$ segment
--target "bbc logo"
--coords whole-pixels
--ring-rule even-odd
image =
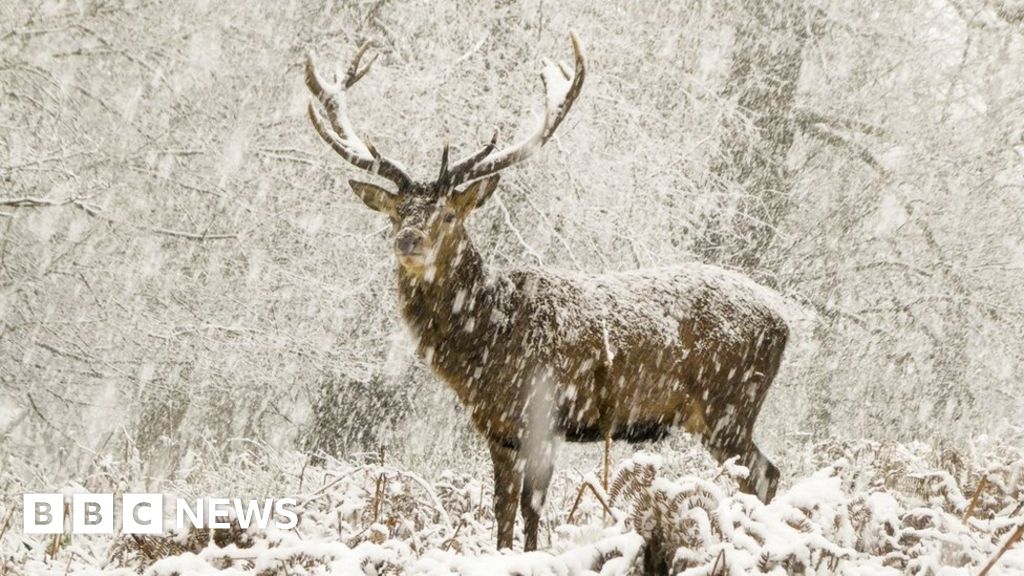
[[[197,498],[193,502],[178,497],[174,506],[175,527],[179,531],[190,525],[195,528],[228,529],[233,521],[244,530],[254,526],[264,530],[272,523],[278,530],[293,530],[298,524],[297,502],[295,498],[244,500],[237,498]],[[24,530],[26,534],[59,534],[64,532],[69,517],[71,533],[86,534],[112,534],[115,529],[115,502],[113,494],[72,494],[70,507],[62,494],[23,494]],[[120,503],[121,531],[126,534],[164,534],[164,495],[148,493],[144,494],[127,493],[122,495]]]
[[[81,534],[114,534],[114,494],[72,494],[70,508],[71,532]],[[59,493],[23,494],[23,524],[25,534],[62,534],[65,530],[65,496]],[[163,530],[163,496],[159,494],[132,494],[123,494],[121,501],[122,508],[122,531],[126,534],[161,534]]]

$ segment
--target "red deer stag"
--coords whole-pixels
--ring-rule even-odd
[[[573,441],[627,440],[632,442],[662,438],[673,425],[697,434],[719,462],[735,456],[751,471],[739,487],[767,502],[775,493],[780,473],[752,441],[752,431],[766,393],[777,372],[789,332],[773,292],[736,273],[700,263],[623,273],[588,275],[533,268],[499,271],[489,269],[469,238],[464,223],[471,212],[485,202],[498,185],[497,173],[531,156],[550,139],[580,93],[585,73],[584,54],[574,34],[575,71],[548,63],[542,73],[546,99],[544,120],[533,134],[508,148],[496,149],[497,135],[478,151],[452,164],[445,144],[439,176],[431,182],[414,181],[399,163],[387,158],[357,134],[347,115],[346,93],[371,67],[358,65],[367,46],[358,50],[344,79],[329,82],[318,72],[312,53],[306,62],[306,83],[321,107],[310,101],[309,116],[319,136],[349,163],[394,182],[395,190],[353,180],[350,187],[366,205],[392,219],[401,312],[418,344],[418,353],[457,394],[479,432],[487,439],[493,464],[498,548],[512,547],[517,504],[525,520],[525,550],[536,549],[539,518],[552,472],[552,441],[557,438]]]

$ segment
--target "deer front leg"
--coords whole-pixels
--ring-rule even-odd
[[[550,454],[542,454],[525,462],[523,488],[521,502],[521,510],[524,520],[524,530],[525,540],[524,551],[532,551],[537,549],[537,538],[540,517],[546,500],[546,496],[553,472],[553,464]]]
[[[522,474],[517,469],[516,463],[517,451],[492,442],[489,446],[494,475],[494,513],[497,525],[497,549],[512,549],[517,506],[522,486]]]

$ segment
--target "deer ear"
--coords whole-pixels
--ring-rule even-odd
[[[392,194],[385,189],[374,184],[354,180],[350,180],[349,183],[356,195],[370,208],[376,211],[388,214],[393,214],[395,210],[395,204],[396,196]]]
[[[490,197],[496,189],[499,179],[499,175],[494,175],[473,182],[455,197],[460,212],[466,213],[475,208],[482,206]]]

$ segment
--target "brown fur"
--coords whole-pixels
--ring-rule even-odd
[[[478,194],[471,190],[439,199],[396,200],[396,230],[401,234],[412,223],[429,258],[424,265],[398,267],[398,289],[402,314],[418,343],[418,352],[452,388],[469,411],[474,425],[489,441],[494,465],[499,547],[511,547],[517,499],[526,521],[526,549],[535,548],[539,512],[551,473],[552,438],[595,442],[607,435],[628,440],[656,439],[676,425],[700,436],[719,461],[735,456],[752,471],[740,488],[770,500],[779,474],[752,442],[753,427],[767,391],[779,367],[788,332],[771,293],[738,274],[701,264],[609,275],[575,275],[540,269],[511,270],[503,273],[489,270],[465,233],[462,219],[469,211],[459,205],[461,196]],[[452,225],[443,225],[438,216],[448,210],[461,215]]]
[[[525,519],[525,550],[536,549],[539,517],[552,471],[554,440],[591,441],[613,438],[635,441],[661,438],[671,426],[680,426],[701,437],[712,454],[720,461],[736,456],[751,472],[740,487],[768,501],[774,493],[779,473],[752,441],[753,427],[770,384],[778,371],[788,332],[776,305],[777,296],[738,274],[699,264],[613,275],[575,275],[540,269],[511,270],[504,273],[488,270],[466,234],[463,221],[496,190],[498,172],[532,155],[551,137],[579,95],[585,76],[585,59],[578,37],[571,35],[576,69],[572,73],[550,64],[542,75],[546,86],[560,75],[568,83],[564,93],[547,90],[545,121],[531,137],[497,151],[497,135],[478,152],[451,165],[446,144],[437,181],[415,183],[399,164],[385,157],[361,140],[346,117],[345,94],[370,68],[359,64],[368,44],[357,50],[344,81],[328,82],[317,72],[313,55],[307,58],[306,83],[327,114],[326,119],[312,102],[309,115],[320,137],[349,163],[395,182],[397,195],[371,183],[351,182],[354,192],[368,207],[388,215],[393,222],[402,314],[417,340],[419,353],[452,388],[469,411],[474,425],[488,440],[494,468],[498,547],[511,548],[517,502]]]

